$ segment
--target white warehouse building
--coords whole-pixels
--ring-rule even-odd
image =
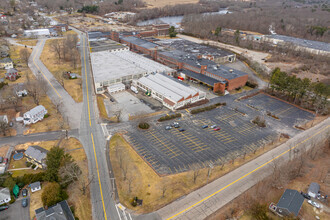
[[[203,92],[196,89],[183,84],[174,80],[167,76],[158,73],[156,74],[152,74],[141,78],[134,82],[135,86],[144,91],[149,93],[154,98],[160,101],[166,107],[172,110],[174,110],[184,106],[188,104],[194,103],[198,101],[206,99],[206,94]]]
[[[171,74],[176,71],[164,65],[144,57],[142,55],[136,54],[130,51],[121,51],[115,52],[103,51],[97,52],[91,53],[91,59],[93,75],[96,93],[100,94],[107,91],[107,87],[116,88],[112,85],[123,83],[126,84],[138,79],[146,75],[146,74],[157,73]]]
[[[32,37],[45,36],[49,36],[50,34],[50,33],[49,29],[35,29],[33,30],[24,30],[23,36],[24,35],[26,37]]]

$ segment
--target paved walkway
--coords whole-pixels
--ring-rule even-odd
[[[294,149],[305,148],[308,150],[312,144],[317,144],[324,140],[329,134],[330,128],[330,118],[327,119],[314,127],[299,134],[285,143],[253,160],[209,184],[166,206],[156,212],[160,217],[162,219],[189,219],[200,220],[204,219],[234,199],[271,173],[269,171],[273,162],[279,158],[284,161],[289,159],[290,154],[289,151]]]
[[[71,129],[75,129],[80,127],[80,123],[82,107],[82,103],[76,103],[73,99],[61,85],[52,74],[41,61],[39,58],[41,54],[46,41],[45,39],[40,39],[37,44],[32,53],[29,60],[29,66],[35,76],[41,74],[45,79],[48,83],[49,88],[47,94],[52,101],[53,102],[58,102],[59,100],[63,103],[61,104],[60,111],[62,115],[69,123]]]

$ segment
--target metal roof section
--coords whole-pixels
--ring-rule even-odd
[[[129,37],[121,37],[119,38],[123,40],[139,46],[147,49],[152,49],[158,47],[159,47],[159,45],[148,41],[143,39],[132,36],[127,36]]]
[[[312,182],[309,187],[308,190],[308,192],[311,192],[317,195],[319,193],[320,189],[320,185],[318,183]]]
[[[158,43],[164,46],[170,47],[174,49],[180,50],[188,53],[204,55],[211,55],[215,57],[222,57],[231,55],[235,55],[233,53],[229,52],[216,48],[212,47],[186,40],[178,38],[179,39],[166,39],[157,41],[157,43]]]
[[[29,111],[24,114],[28,114],[33,116],[38,114],[43,111],[46,111],[45,107],[41,105],[39,105],[35,107]]]
[[[91,53],[91,60],[93,72],[94,80],[97,84],[97,82],[102,82],[106,80],[116,79],[122,77],[139,74],[145,73],[147,72],[146,70],[139,67],[133,63],[125,60],[118,56],[114,53],[112,53],[105,51],[101,51],[103,52],[99,52]]]
[[[220,83],[218,82],[225,83],[227,82],[225,81],[223,81],[217,80],[208,76],[202,74],[196,73],[192,71],[184,69],[179,71],[179,72],[183,73],[189,77],[190,77],[194,79],[198,80],[208,85],[213,87],[215,83]]]
[[[128,49],[128,47],[121,44],[115,41],[107,39],[103,39],[101,40],[95,41],[91,41],[89,42],[90,46],[92,52],[97,52],[109,50],[121,49],[126,48]]]
[[[325,42],[315,41],[298,38],[283,35],[279,35],[275,34],[277,35],[265,35],[265,37],[274,39],[281,40],[286,42],[290,42],[296,44],[300,46],[314,49],[319,50],[330,52],[330,44]]]

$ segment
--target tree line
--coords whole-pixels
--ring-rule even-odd
[[[269,85],[269,92],[274,95],[280,96],[296,104],[298,104],[306,108],[316,111],[316,113],[325,114],[329,114],[329,103],[327,99],[330,94],[330,86],[325,84],[321,82],[312,82],[307,78],[300,79],[294,75],[289,75],[285,72],[281,71],[280,68],[275,68],[271,74]]]

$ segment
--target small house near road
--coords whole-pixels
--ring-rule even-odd
[[[75,219],[68,204],[66,200],[60,202],[55,205],[50,207],[46,210],[42,207],[38,209],[35,210],[36,218],[38,220],[48,220],[52,219],[65,220],[73,220]]]
[[[13,63],[12,59],[7,57],[8,58],[1,59],[0,62],[0,68],[4,69],[8,69],[13,68]]]
[[[298,191],[290,189],[286,189],[279,201],[275,207],[272,207],[273,209],[278,215],[283,216],[287,216],[292,214],[296,216],[298,216],[298,214],[301,208],[304,201],[304,198]]]
[[[33,146],[29,146],[27,150],[24,153],[27,159],[27,161],[32,163],[36,165],[41,168],[45,168],[46,166],[45,161],[48,151],[45,149],[39,146],[35,146],[37,145]]]
[[[0,188],[0,205],[10,202],[11,200],[10,190],[7,188]]]
[[[18,70],[14,68],[9,68],[11,69],[8,69],[5,75],[7,79],[11,81],[15,81],[17,79],[18,75]]]
[[[28,125],[32,123],[32,124],[42,120],[47,113],[47,111],[44,106],[40,105],[39,105],[27,112],[23,114],[24,121],[24,125]]]
[[[312,182],[309,187],[308,190],[308,195],[312,197],[312,198],[316,198],[318,195],[320,191],[320,185],[318,183]]]
[[[29,186],[32,192],[35,192],[41,190],[41,185],[39,181],[37,182],[31,183]]]
[[[0,115],[0,122],[3,122],[8,123],[8,119],[7,115]]]

